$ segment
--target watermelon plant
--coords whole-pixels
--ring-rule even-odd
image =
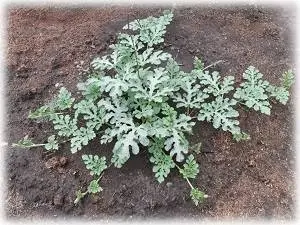
[[[193,202],[197,205],[209,196],[191,184],[199,172],[199,166],[194,154],[200,151],[201,142],[191,147],[188,140],[197,121],[206,121],[211,122],[214,128],[229,132],[236,141],[246,140],[251,137],[240,128],[238,119],[239,113],[237,109],[239,105],[250,108],[267,115],[271,113],[271,100],[286,104],[289,97],[289,90],[294,81],[294,76],[291,70],[284,73],[280,87],[273,85],[263,79],[263,75],[253,66],[249,66],[243,74],[244,81],[236,88],[234,76],[221,77],[217,71],[210,71],[211,66],[205,67],[203,63],[199,58],[195,57],[193,69],[189,72],[184,72],[179,65],[169,53],[157,48],[163,43],[167,25],[172,21],[173,15],[172,11],[164,11],[162,16],[135,20],[127,24],[123,28],[126,32],[118,34],[116,43],[109,46],[111,54],[96,58],[91,63],[91,72],[89,77],[77,86],[81,94],[79,98],[75,98],[66,88],[62,87],[52,101],[29,113],[30,119],[52,122],[55,133],[50,135],[46,143],[36,145],[27,135],[13,146],[28,148],[43,146],[47,151],[58,150],[61,143],[69,142],[71,153],[77,153],[92,140],[96,138],[103,144],[114,142],[111,159],[107,159],[96,152],[92,155],[82,154],[83,162],[93,178],[85,192],[77,191],[74,203],[78,203],[84,196],[90,193],[94,194],[102,191],[101,181],[104,171],[113,166],[120,168],[129,160],[132,155],[136,155],[143,151],[147,151],[152,164],[155,178],[159,183],[164,182],[172,169],[177,169],[181,177],[186,180],[190,188],[190,196]]]

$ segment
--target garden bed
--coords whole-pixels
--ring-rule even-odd
[[[245,217],[294,218],[294,208],[295,190],[294,172],[295,156],[293,146],[294,103],[292,97],[286,106],[278,104],[274,105],[270,116],[239,108],[241,128],[250,134],[252,140],[236,143],[229,133],[214,129],[210,123],[200,122],[193,130],[192,143],[202,142],[202,153],[196,156],[200,166],[200,173],[194,183],[210,197],[197,207],[190,201],[188,184],[177,176],[176,171],[172,172],[165,182],[159,184],[155,179],[146,153],[142,152],[128,161],[122,169],[112,168],[106,171],[101,183],[104,190],[99,195],[86,197],[77,207],[73,204],[75,193],[80,187],[86,187],[91,178],[82,161],[80,154],[71,154],[67,144],[55,153],[46,152],[41,148],[26,150],[8,147],[6,152],[7,196],[6,212],[9,217],[27,217],[82,216],[90,218],[104,218],[120,216],[143,217],[165,217],[182,216],[190,218],[205,217],[221,218],[226,217]],[[98,9],[60,8],[34,8],[30,9],[12,8],[8,9],[7,84],[7,109],[8,119],[6,131],[9,145],[27,135],[43,143],[48,134],[49,124],[35,123],[27,118],[29,110],[35,109],[51,99],[61,85],[76,94],[76,84],[87,76],[84,71],[95,56],[107,54],[108,46],[115,41],[115,35],[127,22],[129,14],[130,20],[161,14],[163,9],[127,8],[111,7]],[[164,49],[176,56],[177,61],[188,71],[192,68],[192,62],[195,55],[201,57],[207,66],[219,60],[225,60],[214,68],[224,75],[233,75],[240,84],[243,72],[250,64],[259,69],[271,83],[278,84],[281,74],[288,69],[294,68],[291,26],[294,18],[287,9],[243,8],[193,8],[175,9],[173,22],[168,26]],[[96,139],[81,151],[88,153],[98,153],[110,155],[113,145],[100,145]]]

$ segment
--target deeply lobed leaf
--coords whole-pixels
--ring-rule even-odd
[[[197,162],[195,160],[193,155],[189,155],[186,160],[185,164],[184,164],[182,169],[179,170],[179,172],[184,176],[182,177],[186,179],[189,178],[195,179],[197,175],[199,172],[199,166]]]
[[[205,120],[213,123],[214,128],[219,129],[217,128],[221,128],[225,131],[228,131],[234,134],[235,133],[239,133],[240,131],[239,125],[239,121],[235,119],[239,115],[238,111],[233,108],[236,105],[237,101],[233,99],[224,98],[220,96],[218,96],[215,100],[210,103],[204,103],[201,108],[198,115],[198,120],[203,121]]]
[[[269,82],[262,80],[263,75],[254,67],[253,66],[249,66],[245,72],[243,74],[245,81],[240,86],[242,87],[237,88],[235,94],[234,92],[234,97],[243,102],[248,108],[252,108],[257,111],[259,111],[265,114],[270,115],[270,110],[271,108],[266,91],[269,85]]]
[[[163,152],[164,146],[164,140],[162,139],[154,139],[156,140],[150,144],[149,149],[149,153],[151,153],[150,162],[154,164],[153,169],[153,171],[158,182],[161,183],[163,182],[170,172],[171,169],[175,167],[175,164],[172,159],[171,156]]]
[[[87,169],[90,170],[90,174],[93,176],[94,175],[100,176],[101,173],[107,168],[106,161],[106,157],[100,157],[97,155],[82,155],[82,159],[84,163],[85,164]]]
[[[54,102],[54,108],[59,110],[63,110],[71,108],[72,105],[75,100],[76,99],[70,96],[72,96],[71,94],[66,88],[62,87],[59,92],[58,96],[54,99],[53,104]]]

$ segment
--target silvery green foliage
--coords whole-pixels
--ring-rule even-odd
[[[176,156],[176,161],[178,162],[182,162],[185,158],[184,154],[188,154],[188,145],[189,145],[188,141],[185,136],[184,133],[189,132],[191,132],[192,128],[195,124],[195,122],[191,122],[191,117],[187,116],[183,114],[180,114],[178,118],[174,117],[171,119],[174,121],[171,121],[168,128],[167,129],[169,133],[168,138],[167,136],[164,144],[165,146],[165,150],[169,151],[172,158],[175,154]]]
[[[246,81],[240,84],[240,88],[237,88],[234,97],[239,100],[243,102],[248,108],[252,108],[257,111],[259,111],[265,114],[270,115],[271,106],[268,100],[267,88],[269,87],[269,82],[264,80],[262,80],[263,75],[254,67],[253,66],[249,66],[245,72],[243,73],[243,77]]]
[[[85,164],[87,169],[90,170],[90,174],[93,176],[94,175],[100,176],[101,173],[107,168],[106,161],[106,157],[100,157],[97,155],[82,155],[82,159],[84,163]]]
[[[280,78],[281,82],[281,87],[283,87],[287,90],[290,89],[293,84],[294,82],[295,84],[295,77],[292,71],[293,70],[289,70],[285,72],[284,72],[281,79]]]
[[[163,139],[155,138],[155,142],[154,140],[149,147],[149,152],[151,156],[150,158],[150,162],[154,164],[153,169],[156,178],[159,183],[163,182],[168,175],[170,173],[171,169],[175,167],[175,163],[173,161],[171,156],[167,154],[163,151],[164,147],[164,141]]]
[[[54,98],[53,104],[54,108],[60,110],[62,110],[69,109],[72,105],[75,99],[76,98],[73,98],[71,94],[66,88],[62,87],[59,91],[59,93],[55,99]]]
[[[172,21],[173,15],[173,14],[168,11],[165,11],[163,16],[156,18],[151,16],[145,19],[138,19],[131,22],[123,27],[123,29],[129,29],[135,31],[139,31],[140,37],[140,41],[141,41],[151,47],[151,46],[164,42],[164,38],[163,37],[166,32],[166,26]]]
[[[76,153],[77,151],[82,149],[82,147],[88,144],[90,140],[94,139],[96,137],[96,133],[94,131],[92,127],[88,126],[89,127],[81,127],[74,132],[73,135],[73,136],[70,141],[71,145],[71,149],[70,147],[72,153]]]
[[[25,148],[29,148],[35,145],[32,140],[27,136],[29,135],[27,135],[24,137],[16,143],[13,143],[12,146],[15,147]]]
[[[179,172],[182,174],[185,179],[188,178],[195,179],[197,175],[199,172],[199,166],[197,162],[195,160],[193,155],[189,155],[183,167]]]
[[[73,135],[74,133],[78,128],[76,124],[78,122],[69,115],[63,115],[53,114],[51,117],[52,122],[54,125],[54,129],[58,131],[58,135],[64,137],[69,137]]]
[[[79,83],[77,85],[78,90],[81,91],[82,95],[87,99],[92,100],[94,100],[100,97],[102,93],[101,86],[102,86],[102,82],[100,78],[96,77],[90,77],[92,78],[88,78],[85,82]]]
[[[198,120],[202,121],[206,120],[213,123],[213,127],[217,129],[221,127],[224,131],[228,131],[232,133],[232,134],[239,133],[240,133],[239,122],[236,118],[239,114],[237,110],[234,109],[235,104],[236,106],[237,101],[233,99],[225,98],[218,96],[215,100],[209,103],[203,103],[202,107],[199,112],[198,116]]]
[[[58,150],[59,145],[58,144],[57,139],[56,141],[55,135],[51,135],[48,139],[48,142],[44,145],[46,146],[44,146],[46,150]]]
[[[289,96],[289,92],[288,90],[291,86],[294,81],[294,76],[292,72],[288,71],[284,73],[281,79],[282,83],[281,86],[277,86],[271,85],[268,81],[262,80],[263,75],[253,66],[249,66],[243,74],[243,78],[246,80],[240,85],[240,88],[237,88],[234,97],[243,103],[249,108],[253,108],[254,110],[259,111],[265,114],[270,115],[271,111],[271,106],[269,100],[272,97],[281,103],[286,104],[288,100]]]
[[[211,94],[216,97],[219,96],[221,96],[228,93],[233,90],[234,90],[233,83],[234,85],[234,77],[232,76],[228,76],[224,78],[222,82],[221,81],[220,82],[221,78],[218,71],[213,71],[211,74],[207,71],[203,71],[205,72],[200,73],[198,77],[200,81],[198,82],[203,85],[204,85],[205,89],[204,87],[203,92],[210,94]]]
[[[262,113],[269,114],[271,107],[268,98],[272,98],[284,104],[288,101],[289,94],[288,90],[292,85],[294,77],[291,71],[284,73],[281,86],[277,87],[262,79],[262,74],[251,65],[244,73],[243,77],[245,81],[235,91],[233,75],[223,77],[216,71],[208,71],[201,60],[195,56],[193,71],[184,72],[170,54],[161,50],[157,50],[156,45],[163,43],[167,25],[172,21],[173,13],[166,10],[162,16],[136,20],[124,26],[124,30],[131,30],[130,34],[124,33],[118,34],[116,43],[109,46],[110,54],[95,58],[91,63],[93,70],[91,76],[77,85],[81,97],[77,99],[64,87],[60,89],[58,95],[48,104],[30,113],[29,118],[36,119],[46,119],[53,123],[57,136],[50,136],[47,144],[35,144],[27,137],[19,142],[14,146],[29,147],[45,146],[46,149],[58,149],[58,137],[65,142],[70,141],[70,151],[74,154],[96,138],[103,144],[111,142],[114,144],[110,165],[120,168],[134,155],[138,154],[142,151],[148,151],[157,182],[163,182],[170,172],[175,166],[191,186],[191,197],[196,205],[206,197],[204,193],[193,187],[189,180],[195,178],[199,171],[199,166],[191,152],[194,148],[199,152],[201,144],[196,147],[189,147],[188,135],[192,134],[192,130],[197,120],[211,122],[214,128],[230,132],[235,140],[240,141],[249,137],[239,128],[237,105],[241,103]],[[88,193],[96,193],[102,190],[98,182],[107,166],[105,157],[101,157],[94,155],[83,155],[82,159],[92,175],[99,178],[91,181],[86,192],[77,192],[76,203]]]
[[[239,133],[234,133],[233,135],[233,139],[237,142],[243,141],[245,140],[249,140],[251,139],[250,135],[242,131]]]
[[[205,67],[204,68],[204,64],[201,59],[200,59],[196,56],[194,59],[194,66],[195,70],[202,71],[203,71]]]
[[[269,97],[273,97],[282,104],[286,104],[289,98],[289,91],[284,87],[278,87],[271,85],[270,84],[267,90],[269,93]]]
[[[125,128],[126,132],[120,134],[120,136],[115,144],[113,151],[114,155],[113,153],[112,161],[116,167],[120,168],[130,157],[130,150],[135,155],[139,153],[140,149],[139,148],[139,144],[146,146],[149,144],[148,133],[146,127],[143,125],[136,126],[131,120],[131,124],[126,124],[129,126]]]
[[[34,111],[35,112],[30,111],[28,117],[30,119],[38,119],[48,117],[52,115],[53,115],[53,111],[49,106],[45,105],[46,106],[43,106]]]
[[[75,118],[75,119],[79,119],[79,117],[80,117],[86,121],[86,123],[87,127],[91,130],[99,130],[101,126],[102,126],[104,122],[105,110],[94,103],[92,99],[84,99],[82,100],[76,104],[75,104],[73,108],[76,109],[75,114],[74,112]]]
[[[197,153],[195,154],[200,154],[202,150],[201,147],[202,149],[202,142],[199,142],[195,144],[190,147],[190,149],[191,151]]]
[[[171,94],[174,90],[173,88],[168,86],[170,78],[171,77],[168,77],[167,73],[164,68],[156,68],[153,72],[148,70],[144,81],[138,78],[134,80],[132,80],[130,87],[131,87],[131,91],[135,92],[135,98],[147,100],[151,102],[164,102],[162,101]]]
[[[196,80],[193,80],[188,77],[184,79],[181,86],[182,92],[178,92],[174,94],[173,101],[177,103],[175,107],[181,108],[179,107],[192,108],[201,108],[201,103],[205,101],[209,96],[209,95],[204,92],[199,91],[201,86],[198,84],[196,84]]]
[[[274,98],[282,104],[286,104],[289,98],[290,94],[289,95],[289,90],[294,82],[295,82],[295,78],[294,75],[290,69],[282,74],[281,81],[281,85],[279,86],[275,86],[270,84],[267,90],[269,93],[269,97],[273,97]]]
[[[98,182],[98,180],[92,180],[89,185],[88,188],[88,193],[90,193],[94,194],[102,191],[103,190],[100,186]]]
[[[205,193],[201,191],[197,188],[195,188],[191,190],[190,195],[191,198],[196,206],[198,206],[199,203],[203,202],[204,199],[208,197]]]

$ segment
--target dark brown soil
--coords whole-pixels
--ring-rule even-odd
[[[174,171],[165,183],[159,184],[155,179],[145,153],[135,156],[121,169],[112,168],[106,172],[102,180],[103,191],[100,195],[87,197],[80,205],[74,206],[75,191],[82,187],[86,187],[91,177],[80,159],[81,153],[71,155],[67,145],[56,153],[51,155],[40,149],[25,150],[8,147],[6,154],[7,193],[6,212],[8,217],[56,217],[79,216],[105,219],[111,217],[123,216],[127,218],[148,217],[169,217],[180,216],[188,218],[207,217],[217,218],[236,217],[248,218],[259,217],[291,219],[295,218],[295,189],[294,173],[295,156],[292,142],[293,138],[294,104],[292,98],[286,106],[274,104],[271,116],[267,116],[251,111],[240,109],[241,127],[251,135],[251,141],[235,143],[229,134],[213,129],[211,124],[199,123],[190,141],[194,143],[201,141],[203,145],[203,152],[196,157],[201,167],[200,173],[194,183],[207,193],[209,197],[206,202],[197,207],[188,199],[189,187]],[[127,21],[128,13],[131,20],[148,16],[161,14],[162,8],[137,8],[133,9],[117,7],[104,8],[20,8],[14,7],[7,10],[8,23],[7,68],[7,83],[8,119],[6,131],[9,145],[27,134],[37,141],[44,141],[49,133],[49,125],[31,121],[27,119],[28,112],[49,101],[57,90],[56,84],[61,84],[75,93],[77,82],[85,77],[83,71],[95,56],[105,54],[108,45],[114,41],[115,35]],[[168,28],[165,42],[171,44],[166,50],[177,56],[177,60],[183,64],[186,70],[190,70],[194,55],[201,56],[207,65],[219,60],[226,60],[215,68],[223,74],[233,74],[240,83],[243,71],[250,65],[257,67],[271,83],[278,84],[282,72],[294,66],[293,55],[292,25],[295,17],[293,11],[280,8],[269,9],[256,7],[250,8],[191,8],[176,9],[174,21]],[[100,146],[96,140],[82,151],[92,153],[109,154],[113,146]],[[62,157],[66,157],[67,162],[58,162]]]

